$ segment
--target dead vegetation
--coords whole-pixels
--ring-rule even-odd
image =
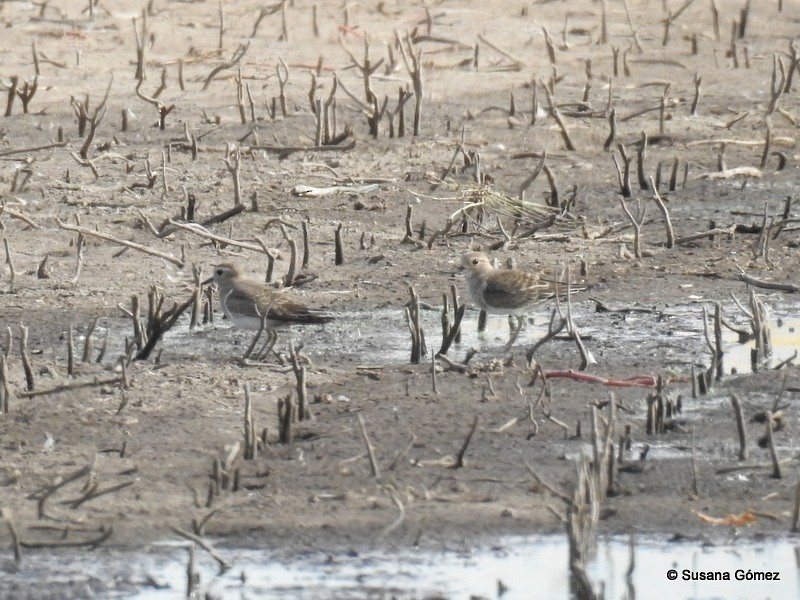
[[[97,546],[141,524],[116,518],[111,498],[124,504],[134,491],[147,501],[154,532],[174,531],[229,566],[204,536],[207,526],[230,532],[265,508],[242,490],[277,494],[269,474],[279,472],[302,516],[336,520],[321,502],[305,502],[306,483],[348,490],[318,492],[355,514],[365,505],[379,506],[372,528],[380,539],[407,534],[418,503],[457,505],[462,525],[479,497],[512,504],[522,530],[565,526],[576,595],[591,598],[597,593],[584,568],[604,507],[626,494],[625,478],[649,468],[647,439],[690,448],[692,456],[671,466],[672,499],[724,506],[737,496],[718,479],[725,469],[754,469],[760,495],[780,498],[775,514],[795,503],[794,484],[779,442],[795,415],[786,397],[797,392],[796,355],[776,360],[774,308],[796,307],[799,218],[794,200],[799,53],[784,3],[688,2],[557,3],[547,15],[501,1],[491,16],[465,2],[445,2],[436,8],[344,6],[282,1],[267,6],[152,2],[134,17],[90,1],[87,8],[57,2],[5,4],[0,12],[10,40],[0,77],[7,103],[0,129],[0,229],[6,254],[1,278],[5,337],[0,358],[0,433],[11,442],[0,498],[17,561],[28,547]],[[284,337],[239,363],[209,357],[215,306],[212,292],[201,290],[199,272],[222,256],[235,256],[261,267],[267,281],[316,296],[349,323],[341,335],[359,330],[358,314],[388,308],[404,315],[410,354],[402,365],[383,360],[380,348],[363,352],[369,364],[355,364],[335,352],[313,354]],[[576,307],[588,293],[571,293],[549,313],[547,331],[504,355],[489,339],[479,350],[459,346],[473,319],[451,278],[455,259],[472,246],[499,252],[534,269],[563,265],[561,279],[599,297],[594,315]],[[16,416],[58,428],[53,454],[74,441],[73,472],[43,458],[39,477],[22,476],[20,451],[36,433]],[[713,394],[730,396],[729,427],[690,421],[684,404]],[[78,432],[86,409],[99,436],[124,435],[115,452],[126,465],[108,465]],[[581,423],[590,423],[591,452],[566,469],[555,457],[582,440]],[[733,345],[752,342],[749,375],[733,374],[727,363]],[[735,440],[736,452],[709,468],[708,441]],[[176,468],[128,449],[154,444],[180,458]],[[474,480],[473,461],[493,470],[511,492]],[[637,527],[644,511],[628,504],[609,528]],[[324,483],[295,466],[298,455],[337,484]],[[175,351],[170,335],[191,336],[192,355]],[[441,334],[424,324],[429,307],[441,313]],[[226,507],[245,504],[243,522],[227,521]],[[777,518],[773,530],[797,529],[797,509],[792,523]],[[659,482],[647,478],[644,493],[660,498]],[[56,524],[45,540],[37,526],[43,519]],[[621,392],[597,401],[601,384]],[[83,523],[78,536],[63,540],[75,520]],[[679,316],[666,315],[666,305],[690,307]],[[512,451],[533,465],[507,461]],[[691,512],[679,526],[698,526]],[[631,344],[640,336],[649,356]],[[68,420],[52,402],[65,401]],[[157,519],[161,493],[170,497]]]

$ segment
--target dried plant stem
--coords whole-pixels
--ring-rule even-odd
[[[558,126],[566,149],[570,151],[575,151],[576,149],[572,141],[568,130],[561,114],[554,102],[552,96],[549,86],[544,81],[540,81],[541,84],[545,91],[546,97],[548,104],[548,111],[556,122]]]
[[[608,151],[615,142],[616,140],[616,109],[612,107],[609,114],[609,135],[605,141],[603,147],[604,151]]]
[[[736,394],[732,394],[731,401],[733,407],[736,420],[739,445],[738,460],[743,461],[748,459],[747,436],[743,413],[740,401]]]
[[[773,429],[773,413],[768,412],[766,420],[766,438],[772,462],[773,470],[772,477],[776,479],[781,479],[782,477],[781,467],[777,455],[774,442]]]
[[[648,140],[646,133],[642,130],[640,143],[637,148],[637,176],[640,189],[644,190],[648,190],[648,184],[645,175],[645,164]]]
[[[38,491],[35,495],[37,502],[37,516],[41,519],[46,518],[45,504],[48,499],[60,489],[67,485],[84,477],[89,477],[91,480],[94,469],[94,460],[90,464],[66,476],[53,485]]]
[[[11,394],[8,378],[8,374],[7,357],[4,355],[0,355],[0,413],[7,414],[10,412]]]
[[[367,433],[363,416],[358,412],[357,418],[361,435],[366,448],[370,464],[371,475],[377,479],[380,475],[380,469],[375,456],[374,448]]]
[[[342,234],[343,224],[339,223],[335,231],[335,238],[334,242],[335,250],[335,265],[338,266],[343,265],[345,262],[343,247]]]
[[[28,328],[22,324],[20,324],[20,332],[21,336],[20,341],[20,346],[21,358],[26,381],[26,388],[27,392],[33,392],[35,388],[33,370],[31,364],[30,355],[28,347]]]
[[[411,336],[411,340],[412,344],[410,362],[416,364],[421,363],[421,357],[427,355],[424,333],[421,326],[420,303],[419,298],[413,285],[410,285],[409,288],[411,296],[411,300],[406,307],[406,318]]]
[[[224,62],[213,69],[207,76],[204,81],[203,90],[205,91],[215,76],[220,72],[224,70],[229,69],[237,65],[244,56],[249,48],[250,41],[240,45],[229,60]]]
[[[252,460],[256,458],[257,454],[257,438],[255,434],[255,427],[252,412],[252,405],[249,381],[244,383],[243,390],[245,399],[244,416],[244,445],[243,456],[244,460]]]
[[[623,162],[622,167],[617,160],[616,154],[612,155],[612,159],[616,168],[620,189],[620,193],[623,197],[627,198],[631,197],[632,193],[630,178],[630,166],[632,159],[627,153],[624,145],[620,143],[617,147]]]
[[[192,533],[173,526],[172,531],[178,535],[195,543],[209,554],[218,564],[222,572],[228,571],[233,566],[220,555],[209,541]]]
[[[15,524],[13,520],[11,511],[5,507],[0,510],[0,516],[5,522],[11,537],[14,553],[14,559],[17,564],[22,560],[22,556],[20,540]]]
[[[63,229],[77,232],[85,236],[91,236],[134,249],[147,254],[161,258],[181,268],[186,264],[183,259],[178,259],[171,255],[147,247],[137,243],[125,240],[87,228],[68,224],[56,219],[58,226]]]
[[[146,45],[148,42],[147,11],[142,10],[142,17],[141,28],[137,28],[137,20],[134,16],[132,20],[134,30],[136,46],[136,69],[134,77],[138,82],[146,79],[146,58],[145,60]]]
[[[795,487],[795,494],[791,530],[794,534],[800,531],[800,480]]]
[[[674,247],[675,243],[675,239],[674,232],[668,210],[663,200],[659,194],[656,184],[654,181],[652,176],[650,176],[650,182],[653,193],[653,197],[663,217],[666,231],[666,248],[670,249]]]
[[[299,421],[310,419],[311,415],[308,406],[306,382],[306,371],[305,366],[300,365],[299,358],[293,342],[290,341],[289,348],[289,355],[294,373],[296,378],[297,404],[297,417]]]
[[[153,105],[157,110],[159,118],[159,129],[163,131],[165,128],[165,123],[167,115],[175,109],[176,105],[172,104],[168,106],[163,103],[156,98],[147,96],[141,92],[141,86],[144,80],[139,80],[135,89],[136,95],[141,99],[148,103]]]
[[[694,427],[692,427],[691,432],[691,454],[692,476],[692,490],[695,497],[700,496],[698,481],[698,477],[696,457],[695,446],[695,436]]]
[[[636,259],[641,259],[641,244],[640,240],[641,236],[641,229],[646,218],[647,206],[641,208],[638,217],[640,217],[635,219],[623,197],[618,198],[624,211],[634,229],[634,255]]]
[[[242,204],[241,179],[241,156],[240,149],[232,144],[228,143],[226,147],[226,153],[223,160],[233,180],[234,204],[237,207]]]
[[[476,415],[473,420],[471,427],[459,451],[456,456],[455,461],[451,468],[457,469],[464,467],[464,457],[474,435],[480,422],[480,415]]]
[[[396,39],[400,49],[405,66],[412,80],[412,85],[414,92],[415,100],[415,104],[413,120],[413,135],[416,137],[420,135],[420,125],[422,108],[423,92],[422,66],[421,63],[421,50],[414,52],[414,47],[409,33],[402,40],[397,32]]]
[[[294,413],[294,407],[290,393],[284,398],[279,399],[277,404],[278,412],[279,436],[279,442],[284,445],[292,442],[292,424]]]

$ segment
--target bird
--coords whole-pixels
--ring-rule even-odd
[[[473,302],[480,308],[490,314],[511,315],[517,320],[517,325],[511,335],[506,347],[510,348],[515,341],[524,323],[524,318],[534,306],[559,294],[558,283],[540,279],[537,275],[516,269],[496,269],[486,254],[481,252],[468,252],[461,256],[461,266],[466,272],[467,290]],[[566,289],[566,285],[561,284],[562,291]]]
[[[247,277],[237,265],[230,263],[215,265],[212,277],[204,281],[203,286],[215,282],[219,289],[219,302],[223,312],[236,327],[252,330],[259,330],[265,325],[272,327],[288,323],[311,324],[326,323],[334,320],[331,315],[312,309],[284,292],[272,288],[262,283]]]

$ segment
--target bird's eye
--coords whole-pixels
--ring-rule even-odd
[[[216,271],[216,275],[218,276],[222,276],[224,271],[220,268],[219,267]]]
[[[472,264],[474,265],[478,265],[480,261],[476,258],[477,259],[473,259]]]

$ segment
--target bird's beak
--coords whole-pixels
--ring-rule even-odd
[[[203,286],[208,285],[214,281],[212,276],[209,278],[201,282],[201,286]]]

